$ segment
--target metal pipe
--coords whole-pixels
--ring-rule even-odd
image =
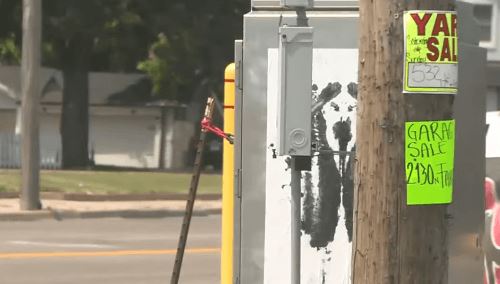
[[[300,284],[301,266],[301,170],[297,168],[296,161],[297,157],[292,157],[291,182],[291,284]]]

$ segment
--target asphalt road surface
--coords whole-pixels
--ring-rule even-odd
[[[170,277],[173,265],[182,218],[178,217],[156,219],[121,219],[117,218],[101,219],[45,220],[29,222],[0,222],[0,283],[5,284],[86,284],[90,283],[111,284],[170,283]],[[195,284],[220,283],[220,215],[213,215],[204,217],[194,217],[191,227],[180,283]]]

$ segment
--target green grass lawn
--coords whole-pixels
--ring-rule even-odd
[[[106,194],[149,193],[187,193],[189,188],[191,178],[191,174],[183,173],[139,172],[100,171],[41,171],[41,191],[51,191],[73,193]],[[19,191],[20,179],[20,174],[19,170],[0,170],[0,192],[14,192]],[[221,175],[211,174],[202,174],[199,185],[198,193],[221,193]]]

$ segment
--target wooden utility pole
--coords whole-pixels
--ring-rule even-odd
[[[354,202],[355,226],[353,245],[353,284],[378,283],[424,283],[428,284],[447,283],[448,254],[447,217],[447,205],[406,206],[405,151],[405,121],[437,120],[450,119],[452,115],[453,95],[409,94],[402,94],[403,82],[404,50],[403,11],[408,10],[454,10],[454,0],[375,0],[360,0],[359,84],[357,122],[357,142],[356,193]]]
[[[23,29],[22,52],[21,75],[22,102],[21,109],[22,116],[21,131],[21,185],[20,206],[22,210],[36,210],[41,209],[41,205],[39,197],[39,166],[40,162],[39,137],[39,111],[40,91],[39,84],[40,62],[41,20],[41,0],[23,0]]]

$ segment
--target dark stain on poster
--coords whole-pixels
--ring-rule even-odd
[[[347,147],[352,138],[351,122],[349,118],[343,119],[341,114],[340,119],[334,123],[332,129],[327,128],[323,107],[329,103],[334,112],[352,112],[356,106],[349,106],[344,110],[335,102],[335,98],[341,93],[342,87],[340,83],[336,82],[327,85],[317,96],[313,94],[312,123],[312,141],[316,146],[313,155],[313,164],[318,170],[317,184],[314,184],[311,172],[304,172],[303,207],[302,228],[305,234],[310,235],[310,246],[317,249],[326,248],[334,239],[337,226],[339,222],[339,208],[342,202],[345,212],[345,220],[349,241],[352,241],[353,217],[353,191],[354,187],[352,169],[352,160],[355,156],[348,154]],[[347,91],[353,98],[357,99],[357,83],[350,83],[347,87]],[[338,151],[334,152],[327,139],[327,131],[332,131]],[[351,154],[355,150],[355,146],[350,149]],[[338,155],[338,166],[334,155]],[[313,90],[317,90],[317,86],[313,85]]]

